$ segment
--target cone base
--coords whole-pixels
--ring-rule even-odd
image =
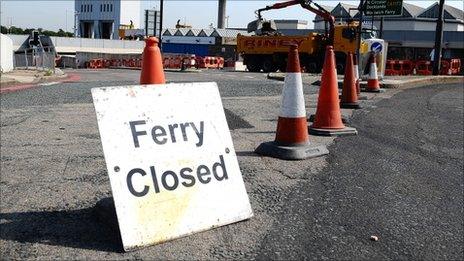
[[[265,142],[261,144],[256,148],[255,153],[263,156],[267,156],[280,159],[287,160],[302,160],[329,154],[329,152],[326,146],[320,145],[309,144],[305,145],[291,146],[285,146],[281,145],[274,141],[272,142]]]
[[[349,124],[350,123],[349,118],[345,115],[341,115],[342,119],[342,123],[347,124]],[[314,122],[315,118],[315,114],[311,114],[309,118],[308,117],[308,122]]]
[[[361,109],[362,107],[357,103],[342,103],[341,101],[340,106],[341,108],[348,109]]]
[[[361,91],[363,92],[378,93],[382,93],[386,91],[383,89],[365,89]]]
[[[342,129],[327,129],[313,128],[311,125],[309,128],[309,133],[313,135],[320,136],[354,136],[358,134],[357,130],[355,128],[347,127],[346,127]]]
[[[358,100],[368,100],[368,97],[364,95],[357,94],[358,98],[357,96]],[[342,95],[339,95],[339,99],[342,99]]]

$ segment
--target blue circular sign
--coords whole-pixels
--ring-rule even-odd
[[[375,52],[376,53],[380,53],[382,51],[383,47],[381,43],[379,42],[374,42],[371,47],[371,51]]]

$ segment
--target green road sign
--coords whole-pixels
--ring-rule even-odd
[[[366,5],[364,11],[365,15],[372,16],[401,16],[402,14],[403,0],[366,0]]]

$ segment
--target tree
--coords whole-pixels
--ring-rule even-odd
[[[41,28],[36,29],[32,28],[28,28],[24,29],[18,27],[12,26],[8,29],[7,27],[3,26],[0,27],[2,35],[3,34],[7,34],[30,35],[33,31],[37,30],[40,34],[50,36],[70,37],[74,37],[74,34],[69,32],[65,32],[63,29],[59,29],[58,32],[53,31],[49,30],[45,30]]]
[[[16,26],[11,26],[9,30],[9,33],[12,34],[20,34],[18,35],[24,34],[24,32],[22,28],[14,27]]]

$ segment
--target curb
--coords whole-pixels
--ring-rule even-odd
[[[425,86],[433,84],[444,84],[457,83],[464,82],[464,76],[425,76],[419,79],[412,79],[406,80],[399,82],[385,83],[381,83],[381,87],[388,89],[407,89],[421,86]],[[362,82],[360,87],[366,87],[367,83]]]
[[[65,74],[58,76],[54,76],[50,78],[47,78],[41,77],[34,81],[30,83],[20,83],[17,81],[6,83],[6,87],[0,89],[0,94],[4,94],[32,88],[39,86],[39,84],[43,83],[52,82],[58,80],[63,80],[63,82],[67,80],[68,78],[72,78],[72,75]]]
[[[390,89],[405,89],[433,84],[438,84],[457,83],[464,82],[464,76],[425,76],[418,79],[393,80],[380,81],[381,88]],[[285,75],[278,73],[269,73],[266,78],[279,81],[284,81]],[[363,80],[360,84],[361,88],[367,87],[367,82]],[[339,86],[343,84],[343,80],[338,80]]]

